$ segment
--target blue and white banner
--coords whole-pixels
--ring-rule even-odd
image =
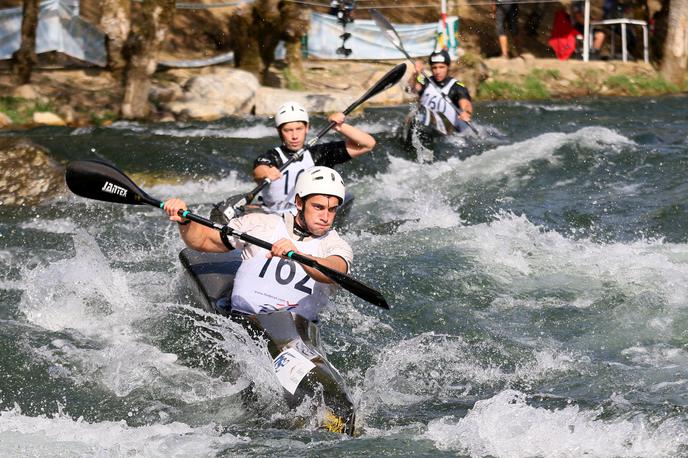
[[[353,23],[347,24],[346,31],[351,33],[351,38],[346,41],[346,47],[351,49],[352,53],[346,58],[335,51],[343,44],[340,36],[343,32],[343,28],[335,16],[324,14],[312,13],[308,35],[308,54],[313,57],[325,59],[385,59],[396,60],[403,59],[402,53],[394,47],[385,35],[372,20],[362,20],[356,19]],[[398,33],[407,52],[414,57],[423,57],[429,55],[434,49],[438,32],[438,23],[429,23],[427,24],[394,24],[394,28]],[[447,20],[456,20],[455,16]]]
[[[105,36],[99,29],[79,17],[79,0],[45,0],[40,2],[40,9],[36,40],[36,53],[56,51],[95,65],[104,67],[107,63],[107,53],[105,47]],[[0,60],[10,59],[13,53],[19,49],[21,38],[20,34],[22,17],[22,7],[0,9]]]

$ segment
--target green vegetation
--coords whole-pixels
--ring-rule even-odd
[[[550,93],[543,80],[557,78],[559,74],[557,70],[545,71],[536,69],[524,77],[520,85],[510,82],[495,79],[482,83],[478,89],[478,97],[488,99],[512,99],[516,100],[535,99],[546,99],[550,97]]]
[[[472,53],[467,51],[464,55],[459,58],[458,63],[469,68],[477,68],[481,62],[481,58],[479,54]]]
[[[35,112],[54,111],[54,107],[50,102],[30,100],[18,97],[4,96],[0,96],[0,112],[4,113],[16,124],[24,124],[30,122]]]
[[[548,89],[545,85],[540,78],[533,74],[529,74],[524,80],[524,89],[527,96],[523,98],[534,99],[542,99],[549,98],[550,94]]]
[[[631,76],[623,75],[616,75],[608,77],[604,82],[605,85],[612,89],[620,91],[626,94],[634,96],[641,95],[653,95],[679,92],[679,88],[675,85],[668,82],[660,76],[649,77],[644,75]]]
[[[536,69],[531,70],[531,75],[541,80],[555,80],[560,78],[562,73],[557,69]]]
[[[100,126],[104,125],[108,125],[115,121],[119,119],[118,114],[109,110],[105,110],[105,111],[97,113],[93,111],[90,116],[91,122],[92,124]]]
[[[295,75],[288,66],[283,69],[283,74],[286,80],[287,85],[287,89],[297,91],[304,90],[304,87],[302,83],[300,78]]]

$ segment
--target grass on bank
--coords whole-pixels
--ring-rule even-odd
[[[51,102],[45,101],[38,101],[26,99],[20,97],[4,96],[0,96],[0,111],[8,116],[14,124],[24,124],[32,122],[34,112],[54,112],[55,109]]]
[[[656,75],[651,76],[643,75],[614,75],[604,78],[600,72],[592,70],[572,81],[573,86],[583,90],[589,94],[599,93],[603,86],[618,95],[641,96],[650,96],[677,93],[681,90],[678,86],[666,81],[663,77]],[[497,99],[528,100],[546,99],[550,98],[549,83],[559,80],[561,76],[559,71],[555,69],[534,69],[529,74],[522,78],[511,76],[504,79],[491,79],[482,83],[478,89],[478,96],[483,99],[495,100]]]
[[[284,68],[283,73],[286,83],[287,89],[297,91],[301,91],[305,89],[300,79],[288,66]]]
[[[522,79],[522,84],[518,84],[507,81],[496,79],[489,80],[481,84],[478,89],[478,96],[483,99],[488,99],[492,100],[501,99],[526,100],[541,99],[546,99],[550,97],[550,92],[543,80],[557,79],[560,73],[556,70],[544,70],[536,69]]]
[[[679,92],[679,87],[667,81],[660,76],[650,77],[643,75],[634,76],[622,75],[613,75],[605,80],[603,84],[611,89],[623,92],[629,95],[635,96],[642,95],[655,95]]]

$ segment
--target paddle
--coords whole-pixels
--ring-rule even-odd
[[[373,8],[370,11],[372,17],[378,27],[382,30],[393,45],[404,54],[407,59],[413,64],[413,61],[411,57],[405,49],[399,35],[392,25],[380,12]],[[456,110],[458,115],[464,111],[460,107],[456,106],[449,98],[425,72],[421,69],[421,73],[425,79],[430,82],[450,106]],[[477,129],[473,126],[471,122],[464,121],[476,135],[478,133]]]
[[[388,72],[359,98],[346,108],[343,113],[347,115],[369,99],[393,86],[402,78],[406,70],[406,64],[403,63],[396,66]],[[261,183],[248,193],[242,196],[233,196],[216,206],[228,221],[242,213],[245,206],[251,202],[257,195],[261,191],[272,182],[269,178],[265,178]],[[298,151],[291,156],[279,169],[281,171],[285,170],[290,164],[301,159],[307,150],[314,146],[320,139],[337,124],[332,121],[322,129]]]
[[[68,187],[73,193],[82,197],[103,201],[124,204],[141,205],[146,204],[163,209],[164,202],[150,196],[138,187],[132,180],[116,167],[105,162],[93,160],[72,161],[67,167],[65,179]],[[312,259],[290,251],[288,257],[302,264],[317,270],[353,294],[381,308],[389,309],[387,302],[380,292],[347,275],[325,266]],[[268,250],[272,250],[272,244],[268,242],[235,230],[226,225],[220,224],[187,211],[179,211],[179,216],[189,219],[197,223],[217,230]]]

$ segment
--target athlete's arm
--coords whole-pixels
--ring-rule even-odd
[[[261,183],[264,179],[268,178],[272,181],[278,180],[283,176],[279,169],[281,162],[280,158],[275,154],[274,150],[271,150],[259,156],[254,162],[253,175],[254,179],[257,183]]]
[[[179,223],[183,223],[178,226],[182,239],[187,246],[198,251],[207,252],[225,252],[229,250],[222,241],[218,231],[183,218],[178,215],[179,210],[187,210],[187,205],[183,200],[174,198],[167,200],[164,204],[163,209],[168,215],[170,220]]]
[[[329,121],[337,123],[335,124],[334,129],[346,138],[346,147],[347,151],[352,158],[362,155],[372,150],[376,143],[375,139],[369,134],[359,129],[344,122],[346,116],[341,112],[337,112],[329,116]]]
[[[281,178],[282,174],[278,168],[274,166],[268,165],[259,165],[253,168],[253,176],[255,181],[260,184],[262,182],[267,178],[271,181],[275,181]]]
[[[423,88],[424,79],[422,75],[423,67],[423,60],[417,59],[414,63],[414,70],[411,75],[408,82],[408,86],[409,90],[416,93],[420,93]]]
[[[463,111],[458,116],[458,118],[466,122],[470,122],[472,118],[473,108],[471,97],[467,89],[460,83],[456,82],[450,91],[450,98],[454,104],[458,106]]]
[[[287,254],[291,251],[316,261],[320,264],[342,273],[347,273],[348,269],[348,263],[341,257],[336,255],[332,255],[324,258],[316,257],[299,252],[292,240],[285,238],[274,243],[271,252],[266,256],[271,257],[275,256],[277,257],[288,258]],[[307,274],[317,282],[326,283],[334,283],[331,279],[315,269],[302,265]]]
[[[463,111],[459,116],[460,119],[467,122],[470,122],[472,118],[473,106],[471,101],[467,99],[463,98],[459,100],[459,106]]]

